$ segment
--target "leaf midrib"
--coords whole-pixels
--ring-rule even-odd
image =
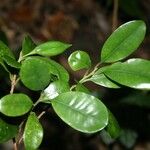
[[[57,100],[54,101],[60,104],[62,104],[68,108],[72,109],[73,111],[77,112],[85,117],[87,117],[87,115],[86,115],[80,111],[78,111],[72,107],[70,107],[66,104]],[[93,116],[94,115],[89,114],[91,115],[88,114],[88,117],[95,118],[93,119],[99,122],[99,119],[98,118]]]
[[[129,39],[132,35],[133,34],[137,32],[141,26],[140,26],[136,29],[138,30],[136,30],[133,32],[132,32],[125,37],[129,37],[122,40],[121,41],[119,45],[117,45],[117,47],[112,50],[103,60],[102,62],[108,61],[106,60],[109,59],[112,54],[112,53],[116,53],[115,50],[116,52],[116,48],[117,50],[119,46],[120,47],[122,44],[123,43]],[[120,60],[120,59],[119,58],[119,60]]]
[[[135,75],[136,73],[136,76],[141,76],[146,78],[150,77],[145,75],[147,74],[142,73],[144,74],[142,74],[138,72],[132,71],[134,72],[128,71],[123,71],[115,69],[110,69],[112,70],[109,70],[105,72],[102,73],[107,74],[107,72],[115,72],[122,73],[131,74]]]

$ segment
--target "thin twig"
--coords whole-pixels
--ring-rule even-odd
[[[113,12],[112,21],[112,31],[113,31],[117,28],[118,24],[118,0],[114,0]]]
[[[18,77],[16,75],[12,75],[11,78],[11,85],[10,94],[13,94],[15,87],[16,83],[17,85],[18,80],[16,78]],[[18,150],[17,145],[15,138],[12,139],[13,143],[13,148],[14,150]]]
[[[46,112],[47,111],[43,111],[38,115],[38,119],[40,119]]]
[[[23,136],[21,136],[20,140],[18,141],[19,145],[22,141],[23,140]]]
[[[89,69],[85,72],[84,76],[85,76],[89,73],[90,69]]]
[[[15,87],[19,80],[19,78],[17,78],[17,75],[10,75],[11,83],[10,95],[11,94],[15,93],[14,92]],[[17,145],[17,143],[15,138],[12,139],[13,143],[13,148],[14,150],[18,150]]]
[[[13,94],[15,88],[16,82],[16,75],[12,75],[11,82],[11,87],[10,94]]]
[[[37,117],[39,120],[46,112],[46,111],[42,111]],[[20,144],[21,143],[23,139],[23,134],[18,142]]]
[[[19,131],[18,136],[16,141],[18,145],[21,143],[22,139],[22,134],[23,130],[22,132],[23,128],[22,130],[24,124],[26,120],[23,120],[19,126]]]
[[[96,65],[93,70],[94,71],[92,71],[88,74],[84,75],[83,77],[79,82],[79,83],[83,83],[89,80],[86,80],[91,77],[98,69],[98,68],[101,64],[101,62],[100,62],[97,64]]]
[[[17,75],[11,75],[10,79],[11,77],[11,85],[10,94],[13,94],[14,90],[16,85],[20,79],[21,78],[17,78]]]
[[[70,89],[71,92],[76,86],[76,83],[75,85],[72,85]]]
[[[18,150],[17,145],[15,138],[13,138],[13,148],[14,150]]]

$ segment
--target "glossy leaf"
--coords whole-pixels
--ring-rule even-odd
[[[56,70],[55,75],[57,75],[58,79],[63,81],[68,82],[69,80],[69,75],[65,68],[61,65],[55,61],[51,59],[48,60],[48,61],[52,67],[53,66]]]
[[[118,84],[117,84],[111,80],[106,76],[105,75],[103,72],[107,69],[108,66],[104,66],[106,67],[103,67],[96,71],[96,72],[90,79],[89,77],[89,81],[91,81],[95,83],[96,84],[109,88],[120,88]]]
[[[115,81],[120,84],[133,88],[140,89],[150,89],[150,61],[141,59],[131,59],[126,62],[122,63],[116,63],[108,67],[103,73],[111,79]]]
[[[7,56],[3,56],[5,57],[3,58],[6,63],[10,66],[16,68],[20,68],[21,66],[22,65],[13,58],[6,55]]]
[[[72,70],[76,71],[82,69],[88,69],[91,65],[91,61],[89,56],[86,52],[78,50],[78,51],[73,52],[70,56],[69,55],[68,62],[69,64],[72,69]]]
[[[101,56],[101,62],[105,62],[109,63],[110,62],[114,62],[122,59],[127,57],[128,56],[137,49],[143,40],[145,35],[146,29],[145,23],[144,22],[139,20],[134,20],[136,21],[131,21],[126,23],[122,25],[112,33],[110,37],[106,40],[102,49]]]
[[[23,115],[27,113],[31,108],[33,104],[31,100],[27,95],[23,94],[11,94],[7,95],[1,98],[0,101],[0,112],[6,115],[7,116],[9,116],[14,117]]]
[[[65,43],[58,41],[48,41],[50,42],[46,42],[42,44],[41,44],[36,47],[35,48],[32,53],[37,54],[44,56],[55,56],[62,53],[67,49],[73,45]]]
[[[32,112],[28,118],[27,122],[26,123],[24,132],[23,137],[23,139],[26,150],[36,150],[40,145],[42,141],[43,137],[43,129],[36,115],[34,115],[36,114]]]
[[[66,82],[59,80],[51,83],[50,84],[42,93],[41,98],[40,98],[42,102],[50,100],[55,98],[60,94],[66,92],[68,92],[70,89],[69,84]]]
[[[20,76],[21,80],[25,86],[32,90],[39,91],[37,90],[42,90],[50,83],[51,79],[51,74],[54,73],[54,75],[57,71],[53,66],[49,64],[48,60],[41,57],[38,57],[34,56],[32,57],[28,57],[24,62],[23,60],[20,72]]]
[[[86,133],[93,133],[101,130],[107,125],[108,121],[108,114],[107,110],[105,106],[100,100],[93,96],[80,92],[67,92],[61,94],[52,101],[51,102],[54,109],[57,114],[62,120],[75,129]]]
[[[116,119],[113,114],[109,111],[109,119],[107,127],[106,125],[106,130],[109,134],[111,137],[112,138],[116,138],[120,135],[120,131],[121,131],[118,123]]]
[[[4,120],[0,119],[0,143],[2,143],[6,142],[11,139],[15,137],[17,135],[18,131],[18,127],[15,125],[10,124],[5,122]]]
[[[36,45],[31,38],[27,35],[26,37],[25,35],[22,45],[22,55],[25,55],[31,52],[36,46]]]

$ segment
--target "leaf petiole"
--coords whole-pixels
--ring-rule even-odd
[[[91,76],[95,74],[95,72],[100,68],[98,67],[102,64],[100,62],[97,64],[96,65],[93,70],[93,72],[92,70],[89,74],[86,72],[82,79],[78,82],[80,83],[85,83],[87,80],[88,82],[88,80]]]

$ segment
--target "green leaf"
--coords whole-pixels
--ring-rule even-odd
[[[9,116],[14,117],[23,115],[27,113],[31,108],[33,104],[31,100],[27,95],[23,94],[11,94],[7,95],[1,98],[0,101],[0,112],[6,115],[7,116]]]
[[[89,56],[86,52],[78,50],[78,51],[73,52],[70,56],[69,55],[68,62],[69,64],[72,69],[72,70],[76,71],[82,69],[88,69],[91,65],[91,61]]]
[[[9,49],[7,45],[5,45],[1,40],[0,43],[0,60],[2,60],[4,56],[8,56],[12,58],[14,58],[13,54],[10,49]]]
[[[34,57],[29,57],[25,60],[22,63],[22,65],[20,71],[20,76],[21,80],[25,86],[32,90],[39,91],[37,90],[42,90],[50,83],[51,79],[51,74],[56,74],[57,71],[54,66],[50,65],[49,60],[47,59],[42,58],[44,57],[40,57],[32,56]]]
[[[111,137],[112,138],[117,138],[120,134],[120,130],[121,132],[120,127],[116,119],[113,114],[109,111],[109,119],[107,127],[106,125],[106,130],[109,134]]]
[[[4,69],[4,70],[10,74],[11,74],[9,70],[7,68],[4,62],[0,60],[0,64]]]
[[[132,88],[141,89],[150,89],[150,61],[141,59],[130,59],[126,62],[122,63],[116,63],[108,67],[107,68],[103,73],[111,79],[118,83]]]
[[[69,80],[69,75],[65,68],[61,65],[55,61],[51,59],[47,60],[49,61],[50,65],[54,67],[56,70],[55,75],[57,75],[58,79],[63,81],[68,82]]]
[[[59,94],[66,92],[68,92],[70,89],[69,84],[66,82],[59,80],[51,83],[50,84],[43,92],[42,92],[40,100],[41,101],[43,102],[46,101],[56,98]]]
[[[27,35],[26,37],[25,35],[22,45],[22,55],[25,55],[31,52],[36,46],[36,45],[31,38]]]
[[[91,93],[88,88],[86,88],[83,84],[79,83],[78,83],[75,88],[76,92],[77,91],[83,92],[89,94]]]
[[[69,75],[65,68],[56,62],[50,59],[45,58],[37,56],[31,56],[33,57],[28,57],[24,62],[23,60],[22,64],[20,72],[21,81],[25,84],[24,85],[32,90],[36,90],[35,91],[39,90],[43,90],[50,82],[51,81],[61,80],[65,82],[68,82],[69,80]]]
[[[55,56],[62,53],[67,49],[73,45],[65,43],[58,41],[48,41],[50,42],[46,42],[42,44],[41,44],[36,47],[35,48],[32,53],[34,54],[38,54],[44,56]]]
[[[136,21],[131,21],[124,24],[114,31],[111,35],[106,41],[102,49],[101,56],[101,62],[106,62],[108,63],[117,61],[127,57],[128,56],[137,49],[143,40],[145,35],[146,30],[146,26],[144,22],[139,20],[134,20]]]
[[[6,63],[10,66],[16,68],[20,68],[21,66],[21,64],[11,57],[10,57],[6,55],[5,54],[4,58],[3,58]]]
[[[114,82],[112,81],[102,73],[100,74],[96,74],[92,76],[89,80],[90,81],[94,82],[96,84],[109,88],[120,88],[119,85],[118,85]]]
[[[28,118],[27,122],[26,123],[24,132],[23,137],[23,139],[26,150],[36,150],[40,145],[42,141],[43,137],[43,129],[35,113],[32,112]]]
[[[3,61],[4,61],[10,66],[16,68],[20,68],[20,64],[16,61],[13,54],[10,49],[9,49],[7,45],[5,45],[1,40],[0,42],[0,64],[4,67],[7,72],[9,72]]]
[[[100,100],[93,96],[80,92],[67,92],[61,94],[52,101],[51,102],[54,109],[57,114],[62,120],[75,129],[86,133],[93,133],[101,130],[107,125],[108,121],[108,114],[107,110],[105,106]]]
[[[18,126],[10,124],[5,122],[4,120],[0,119],[0,143],[2,143],[6,142],[11,139],[15,137],[17,135],[18,131]]]
[[[104,66],[106,67],[103,67],[96,71],[94,75],[90,78],[89,77],[89,81],[91,81],[95,83],[96,84],[109,88],[120,88],[119,85],[118,85],[114,82],[112,81],[106,76],[105,75],[103,72],[107,69],[108,66]]]

